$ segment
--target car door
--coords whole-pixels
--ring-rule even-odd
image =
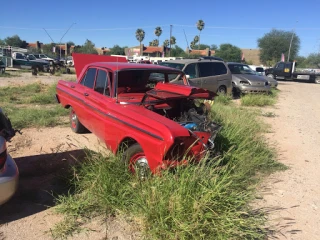
[[[188,79],[189,82],[191,86],[193,86],[201,88],[201,80],[199,76],[199,72],[198,68],[197,63],[189,63],[191,64],[187,64],[183,70],[185,73],[185,74],[189,76]]]
[[[274,75],[276,79],[284,79],[284,72],[285,64],[284,62],[280,62],[278,63],[277,63],[274,69]]]
[[[96,134],[100,138],[107,142],[110,135],[109,130],[110,132],[110,124],[107,124],[111,121],[109,109],[110,109],[110,104],[114,103],[111,97],[111,82],[109,78],[109,73],[106,69],[99,68],[97,71],[96,78],[93,90],[87,98],[89,99],[91,109],[94,113],[91,120],[91,126],[92,132]]]
[[[218,84],[216,77],[214,75],[214,71],[212,62],[202,62],[198,63],[199,74],[200,76],[201,86],[202,88],[210,90],[216,92],[216,91]]]
[[[93,117],[93,113],[91,107],[91,100],[90,96],[92,95],[97,71],[96,67],[92,67],[87,69],[86,73],[83,77],[80,82],[80,84],[75,84],[73,88],[71,84],[71,86],[74,90],[76,101],[76,103],[73,107],[80,121],[85,127],[91,131],[92,131],[92,126],[91,121]]]

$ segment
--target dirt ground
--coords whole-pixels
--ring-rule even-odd
[[[263,111],[275,113],[275,117],[263,118],[272,127],[267,135],[268,141],[277,148],[279,155],[279,160],[291,169],[273,174],[262,183],[260,192],[263,198],[256,203],[261,207],[272,209],[269,218],[269,224],[279,231],[273,238],[284,239],[319,239],[320,233],[320,180],[319,169],[320,150],[319,146],[320,142],[320,85],[292,82],[280,82],[279,89],[281,90],[279,100],[275,107],[262,109]],[[20,177],[19,190],[12,200],[0,207],[0,240],[23,239],[51,239],[50,229],[63,218],[53,213],[54,200],[52,193],[65,193],[66,189],[63,177],[67,174],[70,163],[74,163],[75,158],[81,159],[85,155],[81,149],[85,147],[98,151],[106,151],[102,143],[92,134],[77,135],[73,133],[69,127],[54,127],[56,128],[23,129],[23,134],[15,137],[9,145],[9,152],[15,158],[20,171]],[[94,231],[83,232],[69,239],[136,239],[136,235],[131,226],[121,219],[108,220],[96,219],[86,227]],[[26,76],[26,78],[10,78],[8,82],[0,77],[0,86],[11,84],[23,84],[38,81],[49,83],[66,77],[40,76],[34,78]]]

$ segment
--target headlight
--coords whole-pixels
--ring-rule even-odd
[[[240,84],[245,85],[249,85],[251,84],[247,81],[240,81]]]

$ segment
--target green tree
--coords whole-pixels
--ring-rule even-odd
[[[212,44],[210,47],[211,50],[215,50],[219,48],[218,47],[216,44]]]
[[[71,46],[75,46],[75,43],[73,41],[69,41],[68,40],[67,45]]]
[[[142,42],[144,40],[145,36],[145,32],[144,30],[139,28],[139,29],[136,30],[135,35],[137,40],[139,41],[140,45],[140,53],[141,57],[143,55]]]
[[[95,44],[91,41],[87,39],[84,44],[85,45],[80,46],[76,46],[74,50],[74,52],[80,53],[91,54],[98,54],[97,50],[95,48]]]
[[[221,44],[219,48],[219,49],[216,50],[215,56],[220,57],[226,61],[235,62],[240,62],[241,60],[241,53],[242,53],[241,49],[231,44]]]
[[[47,55],[51,55],[52,57],[53,53],[53,47],[55,47],[55,44],[53,43],[49,43],[51,44],[43,44],[42,47],[42,52]]]
[[[165,47],[168,47],[169,45],[169,40],[167,38],[163,43],[164,48]]]
[[[297,56],[295,59],[296,62],[298,67],[301,68],[307,68],[307,58],[303,56]]]
[[[171,56],[174,57],[186,57],[187,55],[185,51],[180,47],[176,45],[175,46],[175,47],[171,49]]]
[[[314,53],[310,54],[306,59],[305,62],[306,67],[309,68],[316,68],[320,67],[320,53]],[[298,67],[302,67],[299,64],[298,62]]]
[[[197,34],[194,38],[193,43],[194,41],[194,45],[195,44],[199,42],[199,36]]]
[[[13,35],[13,36],[5,38],[5,40],[4,40],[6,44],[7,45],[15,47],[23,48],[27,48],[28,44],[25,40],[23,40],[17,35]]]
[[[191,41],[190,46],[191,49],[195,49],[196,43],[193,41]]]
[[[208,48],[210,49],[210,46],[206,44],[202,44],[198,45],[199,50],[204,50]]]
[[[171,45],[175,45],[176,43],[176,39],[173,35],[170,39],[170,43]]]
[[[200,50],[200,35],[202,30],[204,29],[205,25],[204,21],[200,19],[196,24],[197,26],[198,31],[199,29],[199,45],[198,49]]]
[[[114,45],[111,49],[110,47],[110,52],[107,54],[112,55],[125,55],[125,48],[127,47],[121,47],[118,45]]]
[[[292,61],[297,55],[299,51],[300,47],[300,38],[296,34],[291,31],[286,31],[273,29],[268,33],[266,33],[263,37],[258,39],[258,47],[261,49],[260,54],[260,58],[261,62],[265,63],[270,62],[276,62],[280,60],[282,52],[288,57],[289,48],[292,37],[292,43],[290,53],[290,60]]]
[[[5,45],[5,41],[1,39],[0,40],[0,46],[4,46]]]
[[[159,41],[159,37],[161,36],[162,32],[162,28],[158,26],[159,27],[156,27],[154,32],[155,34],[158,38],[158,43]]]

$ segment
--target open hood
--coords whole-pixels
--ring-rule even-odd
[[[165,83],[158,83],[155,87],[155,88],[147,92],[146,91],[146,95],[157,99],[166,100],[186,98],[197,99],[205,99],[212,100],[216,95],[214,92],[200,88],[198,88],[190,86],[180,85]]]
[[[125,56],[121,57],[115,56],[97,55],[93,54],[87,54],[73,53],[72,55],[75,69],[76,73],[78,79],[84,67],[88,64],[98,62],[127,62],[127,60]]]

